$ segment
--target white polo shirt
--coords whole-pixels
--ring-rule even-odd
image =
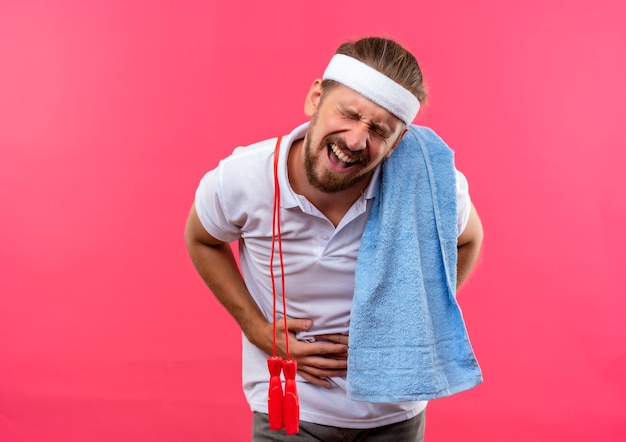
[[[288,316],[292,318],[308,318],[314,322],[310,331],[298,335],[299,339],[313,341],[316,335],[337,333],[348,334],[357,254],[369,211],[379,184],[379,168],[363,194],[352,206],[336,228],[327,218],[304,197],[295,193],[289,183],[287,175],[287,153],[292,144],[305,136],[307,122],[282,139],[279,160],[279,181],[281,193],[281,228],[285,275],[285,292]],[[237,149],[203,177],[196,192],[195,205],[201,223],[212,236],[226,242],[239,241],[239,258],[242,273],[248,289],[268,321],[272,320],[272,288],[270,274],[270,260],[274,190],[273,181],[275,138]],[[415,416],[425,408],[426,401],[417,401],[388,404],[353,401],[346,396],[345,377],[329,378],[334,387],[328,389],[311,384],[298,375],[297,382],[302,420],[319,424],[347,428],[370,428],[398,422]],[[267,395],[269,376],[267,366],[267,355],[243,337],[243,389],[252,410],[267,413]],[[461,233],[468,221],[471,204],[466,178],[457,171],[458,226]],[[282,301],[278,299],[278,317],[282,317]]]

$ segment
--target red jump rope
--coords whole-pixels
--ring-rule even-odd
[[[290,358],[285,291],[285,284],[281,234],[280,227],[280,192],[278,176],[278,162],[280,145],[282,137],[278,137],[275,149],[274,158],[274,202],[272,224],[272,237],[270,263],[270,273],[272,282],[273,304],[273,354],[267,360],[270,377],[268,396],[268,413],[271,430],[279,430],[284,427],[286,434],[296,434],[299,430],[299,403],[295,379],[298,363]],[[280,266],[281,285],[285,341],[286,361],[277,355],[277,296],[274,272],[274,256],[276,243],[278,243],[278,251]],[[283,392],[281,377],[281,369],[285,379],[285,387]]]

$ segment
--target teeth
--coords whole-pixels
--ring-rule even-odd
[[[344,154],[335,144],[330,144],[331,149],[336,156],[342,161],[348,164],[351,164],[356,162],[356,160],[352,159]]]

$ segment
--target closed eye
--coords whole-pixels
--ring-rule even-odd
[[[353,111],[347,110],[345,110],[341,112],[344,117],[351,120],[356,121],[362,120],[361,119],[361,115],[358,113]]]
[[[368,125],[370,131],[380,138],[385,139],[389,138],[391,135],[391,130],[386,127],[376,123],[369,123],[363,122]],[[362,120],[361,114],[355,111],[348,109],[340,110],[340,114],[345,118],[354,121],[358,122]]]
[[[384,139],[390,138],[391,134],[389,130],[385,128],[375,124],[371,125],[370,126],[371,130],[378,136]]]

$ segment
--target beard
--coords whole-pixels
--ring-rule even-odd
[[[319,145],[326,146],[324,150],[318,148],[318,155],[314,156],[314,151],[311,140],[310,133],[307,133],[304,142],[305,170],[308,181],[311,185],[322,192],[331,194],[340,192],[346,190],[363,181],[371,177],[372,173],[359,174],[369,162],[363,155],[358,158],[357,164],[353,165],[349,175],[345,174],[341,174],[328,169],[321,171],[317,171],[315,165],[320,162],[320,155],[328,155],[329,144],[334,144],[342,150],[348,150],[344,140],[339,137],[332,135],[325,137]]]

